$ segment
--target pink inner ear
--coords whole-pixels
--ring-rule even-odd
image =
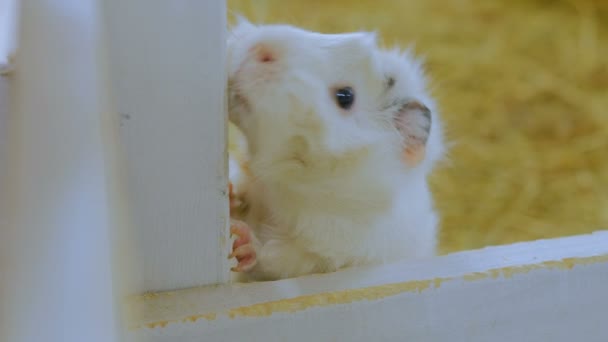
[[[276,59],[276,55],[274,51],[267,45],[263,43],[258,43],[251,48],[250,51],[254,54],[257,61],[263,63],[270,63],[275,61]]]
[[[422,104],[416,101],[412,101],[405,104],[396,115],[395,120],[396,127],[399,131],[405,140],[405,145],[403,151],[403,159],[406,165],[410,167],[416,166],[424,159],[426,150],[426,142],[429,136],[431,125],[431,118],[429,109]]]
[[[415,166],[421,162],[424,158],[425,154],[425,146],[422,144],[417,144],[405,147],[403,153],[403,160],[407,166],[411,167]]]
[[[270,62],[274,61],[274,58],[272,54],[268,53],[265,53],[260,56],[259,55],[259,60],[264,63]]]

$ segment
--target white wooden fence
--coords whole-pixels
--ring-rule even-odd
[[[100,24],[95,1],[77,0],[25,0],[19,2],[18,53],[13,72],[2,77],[8,86],[9,100],[0,104],[8,110],[1,122],[7,125],[2,131],[8,135],[1,137],[7,152],[0,164],[5,173],[3,179],[3,225],[1,230],[2,268],[2,321],[0,341],[113,341],[119,338],[121,320],[114,296],[114,276],[111,265],[111,228],[114,224],[111,192],[110,165],[104,155],[105,146],[101,131],[104,115],[111,110],[103,77],[103,61],[99,35]],[[0,51],[3,58],[12,51]],[[3,26],[3,34],[10,29]]]
[[[223,0],[18,0],[0,0],[0,65],[8,66],[16,38],[17,54],[10,73],[0,77],[0,296],[0,341],[406,341],[608,341],[608,232],[463,252],[425,260],[256,284],[228,284],[228,226],[224,52],[226,11]]]

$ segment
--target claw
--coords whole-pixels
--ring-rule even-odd
[[[257,263],[256,253],[252,245],[245,245],[236,249],[231,255],[237,258],[238,262],[237,266],[230,268],[234,272],[246,272],[252,269]]]
[[[257,264],[256,251],[253,245],[250,243],[252,239],[250,227],[246,223],[236,220],[231,221],[230,234],[231,236],[237,236],[233,243],[232,252],[228,255],[228,259],[236,258],[239,264],[231,269],[234,272],[246,272],[252,269]]]
[[[244,266],[241,264],[240,264],[236,266],[231,268],[231,271],[234,272],[246,272],[252,269],[255,264],[255,263],[251,265]]]
[[[242,245],[235,249],[230,254],[230,258],[235,257],[238,259],[246,259],[251,257],[255,258],[256,254],[256,252],[252,245],[248,244],[244,245]]]
[[[230,258],[234,257],[238,260],[238,265],[230,269],[234,272],[246,272],[252,269],[257,263],[256,252],[252,245],[242,245],[234,250],[230,255]]]

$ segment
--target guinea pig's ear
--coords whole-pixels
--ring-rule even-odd
[[[407,166],[412,167],[416,166],[424,159],[426,150],[426,145],[429,137],[432,124],[432,117],[430,109],[423,104],[415,100],[404,102],[394,117],[395,122],[395,126],[403,138],[404,142],[403,152],[403,159]]]
[[[365,56],[370,55],[372,51],[376,49],[377,35],[375,32],[353,32],[355,33],[332,34],[324,35],[330,39],[327,42],[326,47],[332,50],[340,56],[344,56],[352,58],[358,56]]]
[[[377,32],[356,32],[349,35],[345,41],[345,46],[350,47],[356,49],[361,49],[365,50],[370,51],[376,48],[377,42]]]
[[[361,32],[355,33],[355,37],[360,41],[360,45],[366,48],[375,48],[377,44],[377,32],[373,31],[369,32]]]
[[[247,18],[239,14],[234,14],[235,19],[233,24],[229,26],[229,34],[232,35],[237,35],[255,28],[255,25],[250,22]]]
[[[256,26],[250,22],[244,17],[238,14],[234,16],[236,22],[228,27],[228,32],[227,43],[229,47],[236,41],[245,36],[249,33],[254,30]]]
[[[239,26],[252,27],[254,26],[247,18],[240,14],[236,14],[238,15],[235,15],[235,26]]]

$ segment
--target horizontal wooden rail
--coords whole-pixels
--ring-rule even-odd
[[[130,305],[131,310],[145,314],[131,323],[131,334],[149,341],[314,341],[531,341],[570,341],[601,342],[608,341],[608,297],[605,293],[608,286],[608,231],[589,235],[522,243],[454,254],[431,259],[362,269],[353,269],[331,274],[311,276],[274,282],[206,287],[134,297]]]

